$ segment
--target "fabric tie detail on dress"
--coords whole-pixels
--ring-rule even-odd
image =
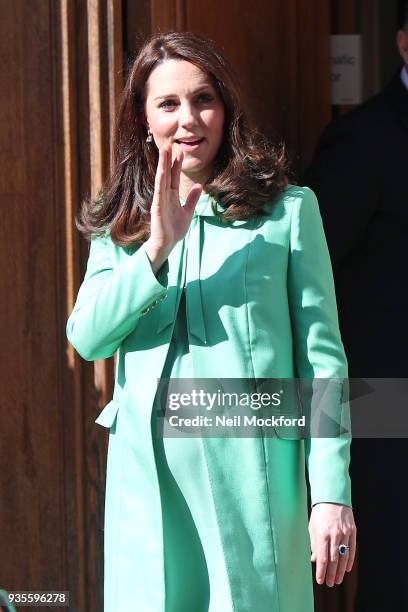
[[[201,240],[204,229],[202,226],[203,222],[201,214],[195,211],[191,224],[191,231],[189,232],[186,271],[186,295],[187,317],[189,333],[205,345],[207,342],[203,311],[202,299],[201,280],[200,274],[201,268],[201,253],[202,247]]]
[[[212,207],[213,198],[207,194],[203,194],[200,198],[196,205],[186,241],[187,246],[186,273],[186,295],[187,317],[189,333],[202,343],[207,345],[207,339],[204,318],[202,299],[201,272],[201,259],[203,247],[204,231],[204,216],[215,216]]]
[[[176,315],[176,308],[185,283],[187,315],[189,333],[197,340],[203,344],[207,344],[207,339],[205,327],[202,300],[201,277],[201,267],[202,241],[204,236],[203,217],[208,216],[215,217],[211,204],[214,199],[207,194],[203,194],[196,205],[190,226],[185,239],[176,245],[172,254],[173,258],[178,261],[173,269],[177,270],[176,275],[170,282],[168,299],[161,302],[159,322],[157,332],[160,333],[166,328],[174,323]],[[183,206],[186,201],[180,197],[180,201]]]

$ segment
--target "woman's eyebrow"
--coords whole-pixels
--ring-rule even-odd
[[[192,92],[192,95],[196,95],[204,90],[214,87],[210,84],[206,84],[206,85],[201,86]],[[154,100],[156,100],[171,97],[178,97],[178,95],[177,94],[169,93],[170,94],[166,94],[155,97]]]

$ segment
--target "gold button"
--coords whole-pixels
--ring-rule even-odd
[[[147,307],[143,310],[142,310],[141,314],[144,315],[148,313],[150,309],[150,307]]]
[[[160,296],[160,300],[162,300],[162,301],[166,299],[167,298],[167,294],[163,294]]]

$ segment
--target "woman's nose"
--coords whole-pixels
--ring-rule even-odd
[[[195,124],[197,120],[196,114],[193,105],[188,103],[180,105],[180,111],[179,122],[181,126],[186,128],[191,126]]]

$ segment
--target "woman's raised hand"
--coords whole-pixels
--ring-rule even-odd
[[[151,263],[155,274],[167,258],[176,243],[185,236],[190,225],[195,207],[202,191],[202,185],[197,183],[192,186],[184,206],[180,205],[179,197],[180,177],[183,158],[183,154],[181,150],[172,164],[171,147],[159,149],[159,159],[156,173],[154,194],[151,209],[151,230],[149,239],[144,243],[144,247]]]

